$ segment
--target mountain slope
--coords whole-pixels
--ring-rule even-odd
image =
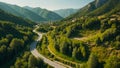
[[[109,1],[107,0],[96,0],[92,2],[87,5],[79,10],[78,12],[68,17],[69,18],[77,17],[86,16],[91,12],[99,8],[105,4],[105,3]],[[99,11],[98,10],[98,12],[99,12]]]
[[[72,9],[65,9],[55,10],[54,12],[58,14],[62,17],[64,18],[67,17],[72,14],[76,13],[78,10],[79,9],[74,9],[70,8]]]
[[[92,12],[91,11],[88,15],[92,16],[92,15],[96,16],[101,15],[108,13],[113,13],[117,11],[120,11],[120,7],[119,9],[120,5],[120,0],[108,0],[104,5],[97,9]],[[111,4],[111,5],[110,6],[110,4]]]
[[[42,9],[38,7],[36,8],[34,8],[26,6],[23,8],[25,8],[33,12],[46,19],[47,20],[51,20],[52,21],[57,20],[61,20],[62,18],[62,17],[55,13],[46,9]]]
[[[119,9],[120,5],[120,0],[96,0],[92,2],[87,5],[79,10],[78,12],[72,15],[65,19],[79,18],[77,17],[88,16],[102,16],[100,15],[108,16],[119,11],[120,11],[120,7]]]
[[[28,20],[25,20],[21,18],[8,13],[0,9],[0,20],[4,21],[8,21],[13,22],[20,25],[27,26],[32,26],[36,23],[34,23]]]
[[[15,15],[18,16],[22,17],[26,19],[29,19],[36,22],[45,21],[46,21],[46,20],[37,14],[31,11],[18,6],[14,5],[12,5],[0,2],[0,9],[1,9],[7,12]]]

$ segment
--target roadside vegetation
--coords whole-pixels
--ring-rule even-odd
[[[25,51],[27,52],[23,52],[25,53],[21,55],[22,56],[17,57],[17,59],[13,66],[9,67],[12,68],[53,68],[51,67],[47,64],[44,63],[42,59],[38,58],[38,59],[32,55],[31,54],[29,51]]]

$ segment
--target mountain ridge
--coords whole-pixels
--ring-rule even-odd
[[[12,14],[16,16],[22,17],[22,18],[31,20],[38,23],[38,22],[49,21],[54,21],[64,19],[62,17],[57,14],[53,12],[48,10],[42,9],[38,8],[40,9],[36,8],[34,9],[37,10],[37,9],[42,11],[42,12],[41,16],[38,12],[34,11],[34,10],[32,7],[33,10],[26,9],[26,8],[15,5],[5,3],[1,2],[0,3],[0,9],[1,9],[8,13]]]
[[[6,12],[5,11],[0,9],[0,20],[5,21],[13,22],[14,23],[20,25],[33,27],[31,26],[35,25],[35,23],[31,21],[26,19],[27,20],[20,18],[22,17],[18,17]]]
[[[35,13],[44,18],[48,20],[55,21],[55,20],[59,20],[64,19],[56,13],[53,12],[46,9],[43,9],[39,7],[32,8],[34,7],[24,6],[26,7],[22,7],[29,10]]]

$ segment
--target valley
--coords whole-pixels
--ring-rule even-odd
[[[25,3],[24,4],[32,3],[30,5],[22,5],[21,7],[20,3],[15,2],[17,3],[15,5],[7,2],[0,1],[0,68],[120,68],[120,7],[120,0],[102,0],[84,1],[80,1],[83,6],[87,1],[86,5],[78,9],[73,8],[65,8],[68,4],[67,3],[69,2],[65,1],[62,5],[61,1],[57,3],[55,1],[54,5],[57,5],[51,7],[51,3],[53,6],[52,0],[48,3],[38,4],[36,1],[31,2],[25,1]],[[65,9],[59,9],[57,8],[59,4],[58,3],[61,3],[61,7]],[[47,4],[48,7],[45,8],[40,5]],[[46,9],[47,8],[53,9],[53,7],[58,9],[54,10],[50,10]],[[71,6],[75,2],[69,1]],[[66,6],[62,7],[65,2]],[[39,7],[35,7],[35,5],[38,5]],[[76,8],[79,6],[76,2],[77,7]],[[35,2],[34,6],[33,5],[34,2]]]

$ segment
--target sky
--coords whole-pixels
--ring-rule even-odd
[[[25,6],[35,7],[39,7],[44,8],[50,10],[56,10],[61,9],[72,8],[76,9],[81,8],[90,2],[94,1],[92,0],[0,0],[0,2],[5,2],[11,4],[17,5],[22,7]]]

